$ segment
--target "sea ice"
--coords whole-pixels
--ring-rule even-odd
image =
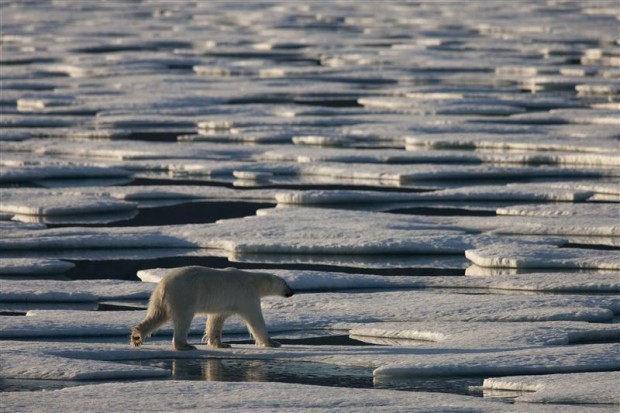
[[[466,396],[431,393],[316,386],[282,383],[179,381],[144,381],[132,383],[93,384],[38,393],[35,403],[30,392],[16,392],[3,394],[3,404],[13,412],[68,411],[75,409],[102,411],[125,411],[137,408],[144,411],[166,411],[181,410],[187,412],[202,412],[206,410],[215,410],[223,412],[251,411],[255,412],[292,411],[323,412],[333,410],[341,412],[356,412],[363,411],[383,412],[476,411],[481,413],[526,412],[524,408]],[[565,406],[541,406],[539,412],[590,412],[589,408]],[[183,397],[170,397],[171,393]],[[141,395],[137,400],[135,394]]]
[[[573,248],[560,248],[549,246],[500,243],[465,251],[465,256],[475,264],[482,267],[521,268],[537,268],[542,269],[546,268],[620,270],[620,261],[617,254],[613,251],[607,251]]]
[[[504,391],[511,391],[526,392],[516,397],[515,402],[521,402],[551,404],[577,404],[581,405],[590,404],[620,404],[620,397],[617,390],[620,379],[620,372],[577,373],[528,376],[515,376],[488,378],[484,380],[483,388],[485,396],[493,397],[496,392],[500,394]]]
[[[72,196],[66,193],[57,192],[39,193],[31,193],[25,196],[21,196],[5,192],[0,194],[0,211],[10,213],[24,215],[50,216],[104,213],[128,211],[134,210],[137,207],[135,203],[110,199],[100,196],[90,196],[86,195]]]
[[[112,363],[93,360],[81,360],[49,355],[39,356],[30,352],[21,352],[17,350],[10,350],[2,355],[3,373],[3,378],[36,379],[71,380],[129,379],[134,378],[154,378],[169,377],[169,372],[155,368],[126,365],[116,365]]]
[[[620,211],[620,206],[616,204],[604,204],[590,203],[586,204],[583,203],[579,204],[545,205],[521,205],[505,207],[497,209],[497,215],[504,215],[533,216],[557,216],[570,217],[593,216],[603,217],[615,219],[619,217]]]
[[[402,357],[407,360],[381,366],[374,371],[374,375],[378,377],[395,377],[469,375],[481,376],[531,374],[569,373],[596,371],[612,371],[620,368],[620,359],[610,359],[609,354],[620,352],[620,344],[594,344],[592,345],[545,347],[537,349],[511,350],[493,353],[480,353],[472,352],[445,354],[421,354]]]
[[[351,324],[384,321],[535,321],[576,321],[607,322],[620,312],[620,303],[617,299],[606,296],[567,296],[557,297],[549,296],[445,294],[421,291],[394,291],[369,293],[316,293],[300,294],[293,300],[284,300],[276,298],[263,299],[262,303],[265,319],[270,331],[291,331],[307,329],[348,329]],[[144,313],[132,311],[110,311],[102,312],[80,311],[36,311],[29,312],[27,317],[6,317],[0,327],[0,338],[47,337],[122,336],[127,334],[128,328],[141,320]],[[246,329],[241,320],[235,318],[226,324],[226,332],[244,333]],[[204,330],[204,317],[197,315],[192,326],[192,332],[198,334]],[[136,286],[138,297],[153,286],[146,284]],[[172,326],[163,327],[160,334],[171,334]],[[339,314],[335,320],[333,314]]]
[[[35,301],[45,302],[50,301],[100,301],[106,299],[147,299],[152,291],[152,287],[150,284],[108,279],[110,280],[75,280],[71,281],[37,280],[18,281],[8,280],[0,280],[0,302]]]
[[[45,274],[59,274],[71,269],[75,266],[74,264],[66,261],[42,258],[2,258],[0,261],[0,275],[22,275]]]
[[[426,341],[437,343],[437,347],[454,349],[458,348],[503,350],[540,346],[563,345],[601,340],[612,340],[620,338],[620,328],[613,325],[561,321],[563,322],[512,322],[508,323],[494,322],[394,322],[362,324],[349,330],[349,334],[360,340],[386,344],[398,345],[399,340],[407,340]]]
[[[156,1],[132,2],[131,14],[113,2],[3,1],[2,72],[0,159],[0,256],[0,322],[2,379],[25,380],[125,380],[43,392],[3,393],[1,406],[8,411],[144,410],[307,411],[617,411],[618,353],[616,318],[620,313],[617,247],[620,243],[618,167],[618,10],[608,2],[504,2],[496,8],[483,1],[449,2],[374,2],[233,3]],[[57,281],[46,278],[70,272],[73,260],[112,260],[131,259],[139,269],[176,262],[240,261],[291,270],[273,269],[300,292],[290,300],[271,298],[263,302],[268,328],[279,336],[359,333],[389,346],[323,346],[296,344],[268,350],[240,343],[229,349],[171,352],[169,324],[141,349],[129,348],[129,328],[144,316],[142,308],[155,284],[112,280]],[[153,358],[228,358],[318,362],[375,369],[375,386],[394,376],[417,377],[538,374],[487,379],[484,387],[536,390],[511,404],[447,394],[319,387],[277,383],[216,383],[164,380],[175,373],[118,362]],[[248,217],[222,220],[214,224],[115,227],[107,213],[145,213],[145,208],[196,200],[261,202],[280,205]],[[365,274],[294,270],[303,264],[356,268]],[[103,311],[106,299],[141,311]],[[236,317],[226,324],[225,335],[247,331]],[[459,273],[467,264],[464,251],[474,264],[461,276],[429,276],[436,273]],[[205,317],[196,317],[191,333],[202,334]],[[157,282],[159,271],[145,270],[138,275]],[[400,336],[433,342],[389,342]],[[146,261],[162,257],[173,258],[163,264]],[[90,226],[94,212],[103,228]]]
[[[414,276],[407,275],[407,269],[400,270],[403,275],[387,276],[304,270],[258,269],[256,271],[270,272],[284,278],[295,291],[321,291],[404,288],[409,289],[441,288],[448,289],[479,289],[525,291],[584,292],[620,292],[620,274],[616,272],[552,273],[541,273],[514,275],[494,275],[490,277]],[[137,271],[137,276],[144,282],[158,282],[171,270],[167,268],[156,268]]]
[[[74,178],[113,177],[121,177],[128,176],[129,172],[116,168],[96,167],[94,166],[48,165],[46,166],[31,166],[13,167],[9,168],[5,167],[0,167],[0,182],[18,182],[29,181],[39,179],[64,178]]]

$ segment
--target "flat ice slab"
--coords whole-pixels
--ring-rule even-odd
[[[610,360],[608,354],[620,352],[620,345],[616,344],[550,347],[537,349],[515,350],[493,353],[473,353],[431,354],[409,355],[401,361],[379,367],[373,372],[376,377],[406,377],[463,375],[484,376],[526,374],[543,374],[600,371],[611,371],[620,369],[620,360]]]
[[[620,313],[620,302],[612,296],[536,296],[445,294],[421,291],[392,291],[369,293],[317,293],[299,294],[290,299],[275,297],[262,300],[263,313],[270,331],[287,331],[334,328],[348,330],[352,324],[382,321],[523,321],[578,321],[601,322],[611,321],[614,315]],[[146,311],[115,311],[95,312],[89,311],[33,310],[25,317],[7,317],[0,326],[0,338],[51,337],[121,336],[127,335],[131,327],[143,319]],[[236,317],[226,323],[226,332],[246,333],[246,326]],[[204,317],[196,316],[191,331],[199,335],[204,331]],[[173,327],[169,324],[160,329],[160,334],[170,334]],[[143,289],[152,288],[152,284],[144,283]]]
[[[66,261],[42,258],[4,258],[0,260],[0,275],[10,275],[59,274],[71,269],[75,266],[74,264]]]
[[[504,392],[512,391],[525,392],[517,397],[515,401],[520,402],[550,404],[620,404],[620,395],[618,391],[618,383],[620,383],[620,371],[610,372],[581,373],[526,376],[515,376],[488,378],[484,380],[483,388],[486,396],[500,395]]]
[[[9,411],[24,411],[43,406],[49,411],[70,411],[74,409],[101,411],[126,411],[138,408],[143,411],[171,411],[200,412],[209,411],[230,412],[248,411],[259,412],[276,411],[289,412],[293,411],[322,412],[328,411],[349,412],[369,411],[378,412],[397,412],[460,411],[468,410],[485,413],[526,411],[520,409],[473,397],[432,393],[316,386],[282,383],[255,383],[188,381],[144,381],[135,382],[88,385],[38,393],[35,403],[31,394],[24,392],[3,394],[3,404]],[[557,412],[561,411],[550,407],[542,407],[541,412]],[[563,412],[584,411],[563,406]]]
[[[593,269],[612,270],[620,270],[620,263],[617,252],[571,248],[559,248],[551,246],[506,244],[497,244],[465,251],[466,257],[475,264],[482,267],[523,268]]]

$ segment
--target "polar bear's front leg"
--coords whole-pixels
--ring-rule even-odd
[[[263,347],[280,347],[280,343],[269,338],[259,301],[253,308],[239,313],[240,315],[245,321],[249,331],[256,341],[256,345]]]
[[[222,343],[221,339],[224,321],[228,318],[229,314],[221,313],[216,314],[209,314],[207,318],[205,333],[203,337],[203,343],[206,342],[210,347],[219,348],[228,348],[231,346],[228,344]]]

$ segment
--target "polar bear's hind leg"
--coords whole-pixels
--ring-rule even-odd
[[[222,343],[221,337],[223,329],[223,324],[230,314],[222,313],[216,313],[214,314],[209,314],[207,319],[205,332],[203,338],[203,342],[214,348],[230,348],[229,344]]]
[[[191,345],[187,342],[187,339],[191,325],[194,316],[194,312],[190,309],[189,309],[181,313],[173,315],[173,324],[174,328],[173,343],[172,343],[175,350],[185,351],[186,350],[194,350],[197,348],[195,346]]]

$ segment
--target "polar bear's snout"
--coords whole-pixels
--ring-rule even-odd
[[[284,297],[288,298],[294,295],[296,293],[287,285],[285,285]]]

